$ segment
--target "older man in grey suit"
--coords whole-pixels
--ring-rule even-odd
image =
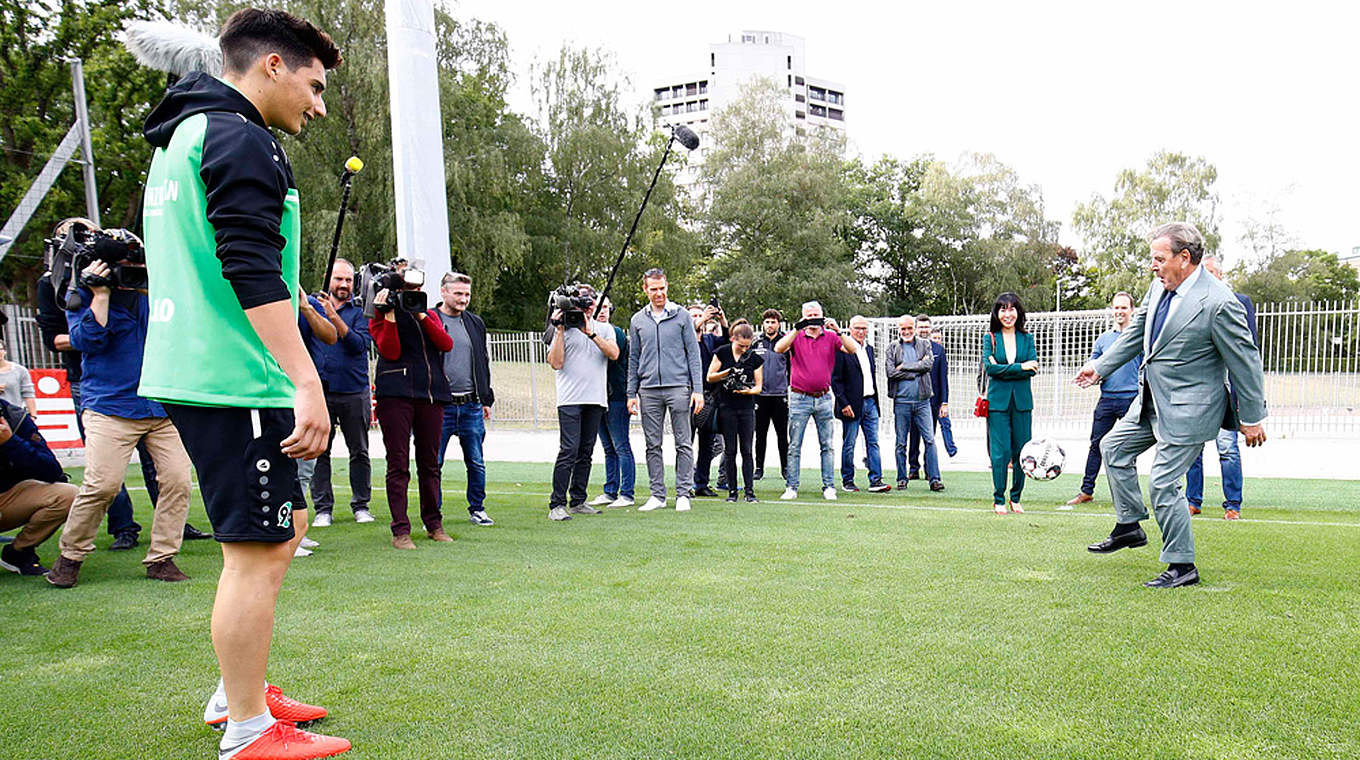
[[[1138,398],[1101,444],[1118,522],[1109,537],[1087,548],[1095,554],[1146,545],[1147,538],[1139,523],[1148,517],[1138,481],[1136,457],[1156,445],[1149,484],[1155,517],[1163,533],[1162,559],[1170,567],[1145,586],[1168,589],[1199,582],[1188,504],[1181,483],[1204,443],[1215,438],[1220,427],[1241,430],[1249,447],[1260,445],[1267,439],[1261,423],[1266,416],[1261,360],[1247,324],[1245,310],[1229,288],[1202,271],[1203,237],[1192,224],[1177,222],[1164,225],[1150,234],[1151,268],[1157,279],[1153,282],[1132,325],[1102,357],[1083,366],[1075,383],[1088,388],[1138,354],[1144,353]],[[1233,407],[1224,376],[1230,378],[1239,395],[1237,409]]]

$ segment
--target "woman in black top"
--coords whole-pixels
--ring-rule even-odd
[[[754,331],[749,323],[739,323],[731,329],[731,343],[716,349],[707,372],[707,381],[719,384],[719,427],[724,438],[725,452],[723,467],[724,479],[729,489],[728,502],[737,502],[736,458],[740,447],[746,501],[754,504],[757,500],[754,494],[752,446],[755,423],[754,402],[761,391],[763,358],[750,350],[754,337]]]

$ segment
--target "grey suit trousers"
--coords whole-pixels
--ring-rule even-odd
[[[650,485],[650,495],[664,501],[666,496],[663,448],[664,420],[669,412],[676,451],[676,496],[687,496],[693,486],[694,466],[690,427],[691,421],[690,411],[691,395],[686,387],[675,386],[649,389],[643,388],[638,391],[639,410],[646,448],[646,460]]]
[[[1195,547],[1187,501],[1182,486],[1186,475],[1204,445],[1183,445],[1157,441],[1154,434],[1155,413],[1150,403],[1140,421],[1135,422],[1126,417],[1117,422],[1100,444],[1118,523],[1129,523],[1145,520],[1149,515],[1143,500],[1135,460],[1147,449],[1156,446],[1149,482],[1149,488],[1155,516],[1163,536],[1162,561],[1168,563],[1194,563]]]

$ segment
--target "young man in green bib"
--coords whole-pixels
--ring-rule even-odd
[[[294,724],[324,717],[326,710],[292,701],[265,680],[277,596],[302,531],[295,531],[293,506],[303,504],[297,478],[297,460],[316,458],[326,447],[330,426],[321,384],[297,326],[300,231],[297,191],[288,160],[269,128],[296,135],[309,120],[323,116],[326,73],[342,61],[331,38],[309,22],[278,10],[247,9],[235,13],[224,25],[219,41],[223,57],[222,79],[196,71],[177,81],[148,119],[144,133],[155,149],[146,187],[144,213],[151,314],[139,393],[165,405],[197,470],[203,499],[224,557],[212,618],[212,638],[223,679],[205,711],[205,722],[227,724],[219,749],[220,760],[302,760],[339,754],[351,748],[349,741],[302,731]]]

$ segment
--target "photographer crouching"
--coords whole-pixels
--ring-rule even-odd
[[[442,543],[454,540],[443,529],[439,495],[440,487],[439,445],[444,409],[452,400],[441,356],[454,345],[435,309],[425,308],[424,273],[400,260],[384,271],[376,271],[372,265],[365,268],[365,302],[373,305],[368,328],[379,353],[375,378],[376,412],[386,451],[386,491],[391,512],[392,546],[397,549],[415,550],[409,519],[407,490],[410,482],[410,445],[414,435],[420,514],[429,538]]]
[[[560,289],[549,299],[553,309],[545,342],[550,343],[546,361],[555,371],[559,436],[559,452],[555,461],[548,517],[555,521],[569,520],[573,514],[599,514],[600,510],[586,505],[593,448],[608,404],[608,362],[618,358],[619,350],[612,328],[594,320],[597,303],[596,291],[589,285],[577,284]]]
[[[156,464],[159,498],[154,512],[150,547],[143,561],[148,578],[171,582],[189,579],[173,562],[180,549],[190,497],[190,462],[174,425],[160,404],[137,395],[150,313],[146,292],[146,276],[141,241],[123,230],[101,233],[91,244],[92,254],[75,256],[73,263],[80,273],[67,294],[67,317],[70,345],[82,353],[83,371],[81,386],[86,463],[83,479],[60,540],[60,555],[46,579],[55,586],[66,589],[76,585],[83,560],[94,550],[94,537],[108,507],[120,489],[137,442],[143,439]]]

